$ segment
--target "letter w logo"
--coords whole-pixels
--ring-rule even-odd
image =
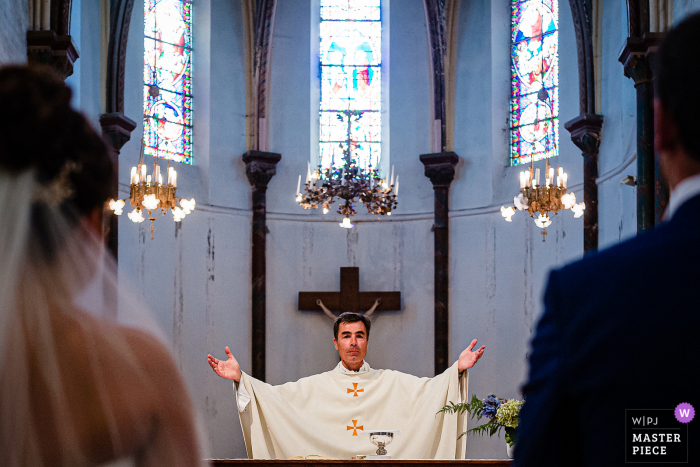
[[[686,418],[690,416],[690,409],[679,409],[679,410],[681,417],[682,417]]]

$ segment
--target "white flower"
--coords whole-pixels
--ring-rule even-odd
[[[577,218],[581,217],[583,215],[585,208],[585,204],[586,203],[582,202],[581,203],[574,205],[571,209],[574,213],[574,217]]]

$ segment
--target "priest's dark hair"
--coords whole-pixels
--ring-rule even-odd
[[[656,96],[670,113],[673,120],[678,129],[679,138],[682,146],[693,159],[700,161],[700,145],[697,139],[697,130],[700,125],[700,114],[697,109],[697,105],[700,100],[700,88],[697,83],[700,72],[700,13],[694,13],[669,31],[660,48],[658,73],[655,84]]]
[[[341,323],[346,323],[361,322],[365,325],[366,331],[366,337],[368,341],[369,339],[371,324],[371,320],[362,314],[351,312],[344,312],[338,316],[335,320],[333,329],[334,333],[334,338],[337,340],[338,337],[339,327]]]

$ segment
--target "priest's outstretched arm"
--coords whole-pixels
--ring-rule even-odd
[[[223,378],[235,381],[236,383],[240,382],[241,372],[239,364],[232,354],[228,346],[225,347],[225,352],[228,357],[226,361],[217,359],[209,354],[208,359],[209,364],[216,374]]]
[[[460,373],[467,369],[472,368],[475,364],[483,355],[486,346],[481,346],[478,350],[472,351],[477,343],[475,338],[470,344],[460,355],[458,362],[458,369]]]

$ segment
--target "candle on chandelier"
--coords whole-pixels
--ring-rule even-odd
[[[297,187],[296,191],[296,195],[299,195],[300,191],[300,187],[301,175],[299,175]]]
[[[535,185],[538,186],[539,186],[540,170],[539,168],[536,169],[535,178]]]
[[[554,168],[550,167],[549,170],[548,180],[549,179],[548,185],[554,183]]]
[[[558,168],[557,186],[561,187],[562,185],[563,172],[563,168],[561,167]]]
[[[146,180],[146,169],[147,171],[145,164],[140,164],[141,173],[140,176],[140,182],[145,182]]]
[[[395,194],[398,198],[399,186],[399,175],[397,175],[396,178],[396,183]]]
[[[392,165],[390,181],[390,186],[394,185],[394,165]]]
[[[563,174],[562,176],[563,180],[562,186],[566,189],[567,187],[568,174],[564,173]]]
[[[525,188],[526,182],[526,173],[527,172],[524,171],[520,172],[520,187],[521,189]]]
[[[176,188],[177,186],[177,174],[176,170],[172,169],[172,176],[171,178],[173,187]]]
[[[155,165],[153,175],[154,184],[155,183],[159,183],[160,179],[161,181],[160,172],[160,166],[156,164]]]
[[[147,182],[147,186],[150,186],[151,182],[151,175],[147,175],[146,182]]]
[[[131,177],[130,182],[132,185],[137,183],[138,182],[137,173],[137,169],[136,167],[132,167],[131,172]]]
[[[162,180],[162,176],[159,170],[158,179],[158,185],[161,186],[163,185]]]

